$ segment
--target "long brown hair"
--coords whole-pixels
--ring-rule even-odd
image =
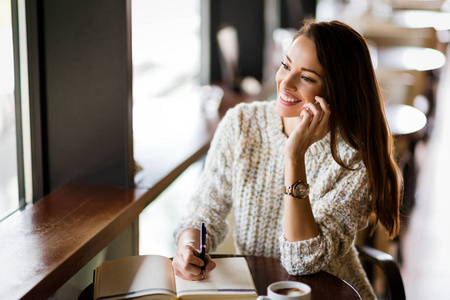
[[[395,237],[398,233],[400,228],[400,209],[402,193],[402,179],[394,158],[393,139],[386,120],[382,96],[376,78],[367,44],[364,38],[356,31],[346,24],[339,21],[325,22],[315,22],[309,19],[295,36],[294,40],[303,34],[315,43],[318,59],[324,69],[325,93],[331,112],[329,123],[331,138],[331,149],[333,158],[342,166],[351,170],[351,166],[346,166],[338,154],[338,134],[342,137],[349,145],[358,151],[367,170],[368,199],[372,196],[372,209],[376,212],[377,216],[374,229],[379,221],[387,230],[391,238]]]

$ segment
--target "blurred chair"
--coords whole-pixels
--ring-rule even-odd
[[[413,105],[413,100],[415,97],[417,92],[415,87],[416,79],[412,74],[405,72],[398,72],[381,69],[376,70],[376,76],[381,89],[382,94],[386,105],[395,104],[402,104]]]
[[[235,91],[240,91],[240,78],[238,64],[239,66],[239,47],[238,34],[236,28],[230,25],[224,25],[217,33],[217,38],[219,49],[222,74],[222,80],[224,85],[229,88]]]
[[[365,267],[368,274],[370,280],[372,276],[371,275],[373,265],[377,265],[381,270],[385,278],[386,289],[385,290],[385,295],[377,295],[378,299],[389,299],[402,300],[406,299],[404,287],[403,282],[399,268],[397,264],[392,257],[384,252],[368,246],[357,246],[357,250],[359,251],[359,255],[362,262]]]
[[[223,87],[238,93],[242,93],[253,96],[261,94],[262,88],[261,83],[255,78],[251,76],[247,76],[242,79],[239,68],[239,58],[240,54],[238,33],[235,27],[228,25],[223,25],[217,33],[217,37],[222,75],[222,79]]]

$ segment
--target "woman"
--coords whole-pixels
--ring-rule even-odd
[[[239,105],[227,112],[214,137],[196,193],[189,206],[190,212],[180,223],[175,232],[178,249],[174,256],[173,265],[177,276],[192,280],[200,280],[203,263],[198,257],[199,230],[202,221],[208,226],[208,249],[212,252],[227,234],[226,216],[233,206],[235,221],[235,243],[241,254],[279,257],[286,270],[293,275],[309,274],[324,270],[344,279],[355,287],[364,299],[374,299],[373,291],[360,264],[354,244],[356,233],[367,226],[371,212],[377,212],[377,219],[388,231],[393,238],[399,231],[399,206],[401,190],[392,150],[392,139],[387,125],[382,102],[366,42],[355,30],[338,21],[317,23],[309,21],[297,32],[276,76],[277,100]],[[208,258],[206,274],[214,269],[214,263]]]

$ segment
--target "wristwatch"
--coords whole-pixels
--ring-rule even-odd
[[[286,187],[285,185],[284,190],[284,194],[290,195],[294,197],[299,199],[303,199],[307,197],[309,193],[309,185],[303,181],[299,180],[290,186]]]

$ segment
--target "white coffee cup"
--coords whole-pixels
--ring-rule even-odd
[[[281,281],[279,282],[275,282],[268,286],[267,291],[267,296],[259,296],[256,300],[310,300],[311,294],[311,288],[306,284],[298,282],[292,281]]]

